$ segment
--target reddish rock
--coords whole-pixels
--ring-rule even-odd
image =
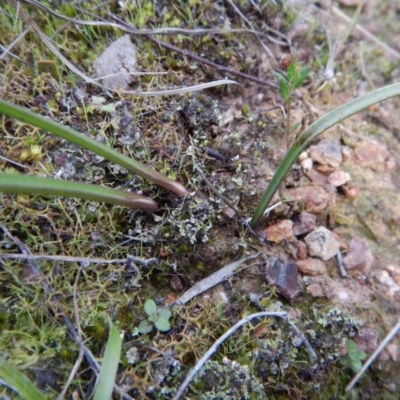
[[[298,297],[301,292],[297,281],[298,271],[296,264],[292,263],[286,263],[277,257],[273,256],[268,259],[268,260],[265,266],[265,274],[262,278],[265,280],[271,285],[275,286],[277,292],[285,297],[291,301]]]
[[[330,184],[335,187],[338,187],[343,185],[349,181],[351,180],[351,178],[350,174],[347,173],[342,171],[336,171],[329,175],[328,180],[329,184]]]
[[[290,189],[287,191],[289,195],[292,199],[304,202],[305,206],[305,210],[311,213],[320,213],[325,210],[329,202],[330,197],[328,193],[322,188],[318,186],[313,186],[303,186],[295,188]]]
[[[353,199],[357,198],[360,192],[360,188],[356,186],[351,186],[349,187],[345,186],[341,188],[346,198]]]
[[[296,263],[298,268],[302,273],[312,275],[319,275],[324,274],[328,271],[324,262],[318,259],[314,258],[308,258],[304,260],[297,260]]]
[[[351,270],[356,269],[365,275],[370,273],[373,260],[373,256],[366,241],[358,237],[354,237],[350,242],[348,254],[343,258],[344,265],[347,270]]]
[[[355,163],[362,167],[370,168],[376,171],[384,171],[386,166],[385,165],[385,160],[389,157],[389,153],[387,147],[377,141],[373,140],[365,140],[358,143],[354,151],[355,157]]]
[[[232,219],[236,214],[234,210],[233,209],[229,207],[225,207],[222,212],[224,216],[225,216]]]
[[[331,258],[337,254],[339,250],[339,244],[334,237],[334,235],[327,229],[323,227],[318,227],[306,236],[304,240],[307,245],[309,254],[314,257],[317,257],[325,261],[329,260]]]
[[[375,330],[371,328],[361,328],[358,332],[358,333],[353,339],[357,346],[359,350],[363,351],[366,353],[371,354],[377,348],[379,336],[379,333]]]
[[[324,293],[322,287],[318,284],[314,283],[307,286],[307,292],[313,297],[323,297],[324,295]]]
[[[335,170],[335,168],[331,166],[327,165],[318,165],[316,168],[316,170],[326,176],[334,172]]]
[[[297,246],[297,250],[296,255],[298,259],[303,260],[307,258],[307,248],[306,244],[302,241],[298,241]]]
[[[285,239],[290,242],[292,242],[295,240],[292,228],[294,223],[290,220],[282,220],[275,224],[270,226],[265,229],[266,237],[267,240],[276,243],[280,243]]]
[[[313,169],[310,170],[306,172],[306,174],[309,179],[316,184],[322,186],[328,183],[328,177],[325,175]]]
[[[315,161],[319,163],[324,165],[326,164],[336,168],[342,163],[342,154],[340,146],[338,142],[324,139],[320,141],[317,145],[311,146],[308,151],[310,157]]]
[[[307,212],[301,212],[298,220],[294,221],[293,226],[293,232],[295,236],[299,235],[310,232],[310,231],[314,229],[316,225],[316,216]]]

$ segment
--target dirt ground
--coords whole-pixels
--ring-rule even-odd
[[[115,399],[171,399],[189,371],[223,333],[247,315],[261,311],[286,312],[317,354],[312,358],[301,335],[284,320],[269,318],[252,320],[226,340],[191,382],[184,399],[396,399],[400,396],[399,338],[394,338],[349,394],[344,389],[356,372],[350,366],[349,340],[369,356],[400,318],[400,180],[398,162],[400,155],[399,97],[371,107],[326,131],[293,167],[272,203],[283,201],[250,232],[232,208],[232,204],[244,219],[250,219],[288,146],[302,130],[329,111],[369,91],[400,80],[400,5],[395,2],[365,0],[357,15],[358,1],[281,2],[277,1],[142,1],[126,2],[39,2],[60,15],[54,15],[34,2],[11,2],[0,4],[0,97],[71,127],[134,158],[182,183],[190,193],[184,197],[176,196],[87,151],[19,121],[2,116],[0,128],[0,170],[55,177],[138,192],[155,199],[161,208],[153,214],[84,200],[0,194],[0,253],[47,255],[51,260],[0,259],[0,342],[2,356],[25,373],[50,398],[58,398],[79,355],[79,342],[70,335],[72,325],[96,360],[103,358],[110,318],[124,335]],[[60,16],[88,21],[126,21],[140,30],[170,27],[176,30],[132,33],[129,40],[136,46],[136,73],[127,87],[131,92],[107,91],[87,82],[49,49],[38,30],[48,36],[60,53],[88,76],[95,77],[96,60],[109,45],[125,34],[119,27],[86,25]],[[139,333],[146,298],[171,309],[170,330]],[[87,399],[93,394],[96,375],[89,358],[84,357],[64,397]],[[233,274],[182,305],[173,304],[191,287],[227,265],[250,256]],[[281,97],[275,72],[285,75],[290,62],[310,73],[288,106]],[[148,96],[145,92],[164,91],[227,78],[239,82],[182,94]],[[323,231],[323,248],[328,241],[335,249],[330,257],[312,252],[310,231]],[[348,276],[342,278],[335,255],[339,247]],[[18,398],[7,386],[0,386],[1,398]],[[286,135],[288,107],[290,111],[290,133]]]

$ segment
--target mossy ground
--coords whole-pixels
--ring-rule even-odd
[[[159,260],[141,269],[140,279],[123,263],[86,264],[66,261],[37,261],[51,291],[46,292],[26,261],[0,260],[0,345],[3,356],[23,370],[51,398],[55,398],[66,381],[80,350],[70,336],[58,310],[74,322],[75,304],[80,317],[80,327],[85,343],[95,356],[101,358],[108,335],[107,320],[109,316],[125,335],[117,382],[132,398],[169,399],[187,372],[221,334],[242,318],[258,309],[248,299],[249,290],[265,294],[261,304],[268,310],[290,310],[299,328],[306,334],[320,359],[311,363],[304,347],[296,347],[294,333],[283,321],[265,320],[244,327],[226,342],[194,381],[186,397],[194,399],[381,399],[398,398],[398,383],[389,363],[377,363],[355,391],[346,396],[343,390],[353,373],[339,364],[340,350],[365,321],[366,313],[355,305],[352,313],[345,314],[325,300],[316,300],[304,295],[301,301],[292,305],[279,298],[261,280],[256,266],[245,270],[225,284],[230,303],[203,300],[172,309],[171,332],[137,335],[136,328],[144,317],[143,302],[150,297],[160,304],[171,295],[170,278],[178,276],[186,289],[224,265],[261,249],[264,255],[286,253],[284,246],[262,246],[224,212],[226,206],[206,187],[193,167],[198,164],[216,186],[249,218],[285,149],[283,114],[264,110],[276,102],[276,91],[233,76],[243,87],[228,86],[175,97],[147,97],[116,94],[110,97],[95,86],[81,84],[79,78],[67,68],[25,24],[11,3],[0,5],[0,36],[4,47],[20,38],[0,62],[0,96],[10,102],[28,107],[87,134],[183,182],[191,194],[185,199],[180,199],[83,150],[28,125],[2,116],[0,130],[0,168],[31,174],[54,176],[62,169],[61,177],[119,188],[132,188],[158,200],[161,209],[153,215],[120,207],[70,199],[1,195],[0,224],[34,254],[125,260],[128,255]],[[109,18],[109,11],[138,28],[166,27],[202,28],[242,28],[246,23],[228,2],[190,1],[167,2],[140,1],[124,2],[57,2],[56,11],[69,17],[88,20]],[[294,60],[313,69],[307,89],[302,92],[324,111],[355,95],[361,77],[351,60],[361,39],[350,37],[347,48],[336,59],[339,73],[336,84],[317,92],[318,68],[323,68],[329,55],[328,41],[321,25],[311,17],[307,32],[293,42],[291,52]],[[274,69],[283,67],[275,61],[263,58],[259,41],[249,33],[187,35],[182,33],[156,37],[215,62],[272,82]],[[132,39],[138,49],[138,71],[167,73],[139,76],[131,89],[145,91],[184,86],[224,78],[226,74],[152,43],[146,36],[135,35]],[[78,25],[65,21],[35,7],[21,4],[42,31],[56,43],[60,51],[81,69],[91,75],[94,60],[109,44],[124,33],[113,28]],[[273,25],[284,37],[308,10],[271,2],[261,2],[258,10],[250,2],[236,2],[257,31]],[[132,104],[133,131],[141,136],[137,142],[119,128],[117,115],[103,111],[93,101],[93,96],[103,97],[110,105],[126,99]],[[95,378],[87,363],[83,362],[67,394],[89,399]],[[399,77],[396,63],[381,57],[383,70],[372,66],[369,78],[378,86]],[[219,126],[220,118],[239,98],[242,112],[228,125]],[[2,252],[21,252],[21,248],[3,232],[0,237]],[[214,148],[228,162],[222,162],[203,151],[204,147]],[[36,96],[47,96],[50,110],[35,105]],[[90,100],[81,103],[73,96],[77,86]],[[379,49],[365,50],[365,60],[381,55]],[[378,321],[379,309],[368,313],[369,321]],[[292,116],[307,112],[296,102]],[[1,396],[17,397],[7,389],[1,388]],[[344,209],[337,207],[338,225]],[[264,95],[262,104],[256,100],[259,93]]]

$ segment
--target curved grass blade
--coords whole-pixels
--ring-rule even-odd
[[[129,171],[134,173],[156,184],[169,190],[179,196],[185,195],[188,193],[184,186],[175,181],[135,160],[120,153],[115,150],[88,137],[66,126],[60,124],[50,119],[40,116],[25,108],[17,106],[0,99],[0,112],[50,132],[57,136],[65,139],[81,147],[91,151],[125,168]]]
[[[122,344],[122,339],[115,325],[110,320],[110,331],[104,355],[103,360],[94,395],[94,400],[108,400],[111,398],[119,363]]]
[[[157,203],[153,200],[139,195],[118,190],[96,185],[91,185],[83,183],[59,180],[28,175],[9,173],[0,173],[0,192],[15,194],[28,194],[26,195],[36,194],[46,196],[59,196],[80,198],[93,201],[109,203],[153,212],[158,209]]]
[[[303,132],[299,136],[292,145],[277,169],[255,211],[251,221],[251,226],[254,227],[258,222],[267,208],[272,198],[292,166],[296,161],[298,157],[316,137],[334,125],[372,105],[400,94],[400,83],[395,83],[372,91],[344,104],[320,118],[312,124]]]
[[[3,381],[7,385],[11,386],[14,390],[18,392],[21,397],[26,400],[46,400],[45,395],[34,385],[30,379],[17,368],[3,359],[0,359],[0,382]]]

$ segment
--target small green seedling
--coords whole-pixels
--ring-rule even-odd
[[[293,91],[301,86],[304,82],[307,77],[309,72],[309,68],[303,68],[298,72],[294,63],[291,63],[287,69],[287,77],[283,76],[280,72],[275,72],[275,76],[279,79],[279,91],[284,101],[287,103],[291,100]]]
[[[170,325],[169,320],[171,316],[171,312],[167,308],[163,308],[157,309],[156,303],[151,299],[147,299],[144,305],[144,311],[148,316],[147,320],[143,320],[139,325],[138,329],[140,333],[145,334],[151,332],[154,326],[160,331],[164,332],[170,330],[171,326]]]
[[[303,68],[298,72],[295,64],[291,63],[287,69],[287,77],[278,72],[275,72],[275,76],[278,78],[279,84],[279,91],[282,97],[285,102],[286,114],[286,138],[287,148],[289,148],[289,136],[291,128],[290,125],[290,118],[291,104],[293,100],[293,91],[301,86],[304,82],[307,77],[309,72],[309,68]],[[294,131],[297,127],[293,127]]]
[[[354,341],[350,340],[348,340],[347,345],[347,351],[348,351],[347,355],[341,358],[340,362],[341,364],[349,367],[356,373],[357,373],[361,370],[362,366],[362,361],[367,357],[366,353],[358,349],[358,348]]]

